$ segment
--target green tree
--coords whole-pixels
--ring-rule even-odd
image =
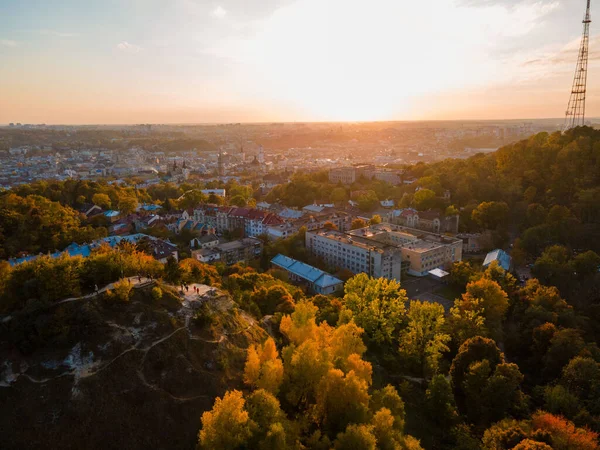
[[[435,425],[435,430],[439,430],[442,437],[446,437],[449,433],[451,429],[458,419],[458,415],[450,382],[443,375],[439,374],[432,378],[426,391],[425,400],[425,405],[426,413]]]
[[[420,376],[424,377],[437,373],[440,359],[443,353],[449,350],[446,344],[450,341],[450,336],[442,331],[444,324],[444,309],[441,304],[417,301],[411,301],[407,313],[408,325],[402,332],[400,336],[400,353],[409,359],[415,361]]]
[[[490,202],[481,202],[472,213],[472,220],[484,229],[496,229],[497,227],[505,224],[508,218],[509,207],[507,203],[503,202],[497,202],[494,201]]]
[[[408,301],[405,290],[401,289],[399,283],[394,280],[389,280],[384,278],[374,279],[363,273],[357,275],[346,282],[345,286],[344,307],[350,310],[357,325],[363,328],[370,339],[377,343],[391,343],[394,339],[405,314],[404,304]]]
[[[474,279],[476,275],[476,271],[468,261],[459,261],[452,264],[450,271],[450,281],[456,288],[464,289],[468,283]]]
[[[345,188],[341,187],[335,187],[331,192],[330,197],[330,201],[336,204],[340,204],[345,202],[348,200],[348,196]]]
[[[434,191],[424,188],[425,189],[420,189],[414,194],[413,201],[416,209],[420,210],[420,211],[432,208],[435,204],[436,195]]]
[[[247,202],[245,198],[240,195],[232,196],[229,200],[229,204],[235,206],[242,207],[246,206]]]
[[[498,336],[502,330],[502,323],[509,305],[507,293],[502,290],[499,284],[492,280],[485,278],[478,279],[480,280],[470,282],[467,286],[465,295],[463,293],[463,300],[474,302],[480,300],[486,322],[485,322],[488,329]]]
[[[183,275],[183,271],[174,257],[171,256],[167,258],[166,263],[164,267],[164,274],[165,278],[169,283],[176,284],[180,282]]]
[[[467,375],[471,370],[471,365],[477,362],[488,361],[490,370],[493,370],[496,366],[504,361],[504,355],[500,351],[493,340],[478,336],[466,340],[461,346],[457,354],[453,360],[450,370],[450,375],[457,405],[461,411],[465,409],[465,382]]]
[[[321,381],[318,389],[316,406],[317,414],[324,428],[334,436],[345,429],[350,423],[363,423],[369,418],[369,402],[368,385],[366,381],[359,377],[352,371],[345,375],[340,369],[330,369]]]

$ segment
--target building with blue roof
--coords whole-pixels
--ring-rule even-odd
[[[164,263],[169,256],[173,256],[176,260],[178,257],[177,246],[170,242],[159,239],[155,237],[140,233],[121,236],[111,236],[99,239],[89,244],[82,244],[72,243],[63,250],[48,254],[51,258],[58,258],[61,254],[68,253],[71,257],[80,256],[85,259],[90,256],[92,251],[104,244],[114,248],[122,242],[128,242],[132,244],[136,244],[142,239],[147,238],[151,247],[152,255],[158,260]],[[34,260],[42,255],[29,255],[25,257],[10,259],[9,264],[13,266]]]
[[[295,281],[307,285],[312,292],[325,295],[331,294],[342,289],[345,282],[319,269],[302,262],[278,253],[271,261],[272,265],[286,271],[289,275],[291,281]]]
[[[115,210],[107,210],[102,214],[112,222],[117,221],[120,215],[120,212]]]
[[[487,268],[493,261],[497,261],[499,266],[500,266],[506,271],[510,271],[512,267],[512,259],[509,254],[499,248],[487,253],[482,267]]]

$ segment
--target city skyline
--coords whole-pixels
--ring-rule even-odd
[[[489,0],[478,2],[467,0],[438,0],[424,4],[401,4],[388,0],[369,2],[267,0],[248,6],[239,0],[211,2],[184,0],[169,2],[131,0],[85,3],[64,0],[50,5],[43,2],[0,0],[0,59],[0,122],[91,124],[260,122],[283,121],[466,120],[557,118],[564,116],[578,47],[585,2],[580,0]],[[590,84],[587,102],[588,117],[600,116],[600,96],[594,85],[594,74],[600,66],[599,37],[592,22],[590,41]]]

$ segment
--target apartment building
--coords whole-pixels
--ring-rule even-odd
[[[392,210],[384,219],[393,224],[428,231],[435,233],[458,233],[459,225],[459,215],[445,215],[441,210],[436,210],[418,211],[412,208]]]
[[[425,276],[434,268],[447,268],[453,263],[462,259],[462,240],[414,229],[388,224],[380,224],[346,233],[321,229],[306,233],[306,246],[308,250],[334,267],[347,269],[355,273],[366,273],[373,277],[381,277],[400,280],[403,271],[415,276]]]
[[[268,233],[268,228],[283,224],[285,222],[276,215],[272,213],[257,209],[249,208],[227,207],[215,207],[208,205],[206,207],[198,208],[194,211],[194,217],[206,223],[214,224],[217,233],[222,233],[226,231],[232,232],[237,230],[242,232],[245,237],[254,237]]]
[[[354,273],[366,273],[372,277],[401,280],[402,252],[398,247],[374,240],[333,230],[320,229],[306,232],[306,245],[307,249],[333,267],[346,269]]]
[[[461,261],[463,245],[462,239],[438,234],[431,232],[385,223],[351,231],[350,234],[395,246],[401,249],[403,262],[408,268],[408,273],[415,276],[426,276],[430,270],[437,268],[449,268],[454,262]]]
[[[375,179],[387,182],[394,185],[397,185],[401,183],[400,171],[394,171],[387,169],[376,168],[374,165],[361,165],[342,167],[330,169],[329,174],[329,182],[334,183],[351,184],[355,182],[362,176],[368,179]]]
[[[208,263],[215,262],[222,262],[228,265],[232,265],[238,263],[247,263],[261,256],[263,244],[259,239],[253,238],[242,239],[192,251],[192,257],[202,262]]]

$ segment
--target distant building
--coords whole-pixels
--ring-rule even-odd
[[[202,249],[207,248],[211,248],[215,247],[219,245],[219,240],[217,236],[213,234],[209,234],[196,238],[195,238],[190,241],[190,246],[192,249],[197,248]]]
[[[372,165],[358,165],[354,166],[342,167],[330,169],[329,174],[329,179],[330,183],[334,183],[351,184],[357,181],[360,177],[364,177],[368,179],[375,179],[389,183],[393,185],[397,185],[401,183],[401,171],[394,171],[387,169],[377,168]]]
[[[160,262],[165,263],[168,257],[172,257],[178,260],[178,255],[177,246],[171,242],[165,241],[155,237],[140,233],[121,236],[112,236],[100,239],[88,244],[81,244],[72,243],[63,250],[50,254],[49,257],[56,258],[67,252],[71,256],[79,256],[86,258],[90,256],[92,251],[103,245],[107,245],[114,248],[122,242],[128,242],[132,244],[137,244],[143,241],[148,248],[149,253]],[[21,258],[9,260],[9,264],[13,266],[25,262],[31,261],[36,259],[41,255],[33,255]]]
[[[288,273],[290,280],[296,282],[306,285],[311,292],[325,295],[332,294],[343,289],[343,281],[319,269],[281,254],[277,254],[271,261],[272,265],[284,270]]]
[[[224,189],[205,189],[201,190],[202,194],[207,195],[212,195],[210,194],[220,197],[226,197],[226,190]]]
[[[253,238],[242,239],[210,247],[192,251],[192,257],[202,262],[208,263],[215,262],[222,262],[228,265],[232,265],[238,263],[247,263],[259,257],[262,252],[263,244],[261,240]]]
[[[456,237],[463,240],[463,253],[477,253],[482,251],[488,249],[492,248],[492,244],[493,240],[492,237],[491,232],[488,231],[483,233],[459,233]]]
[[[103,212],[102,208],[96,205],[90,204],[84,204],[78,208],[79,213],[80,212],[87,218],[103,213]]]
[[[111,222],[115,222],[119,219],[120,215],[120,212],[115,210],[109,210],[103,213],[103,215]]]
[[[487,254],[484,261],[483,266],[485,268],[489,267],[489,266],[493,261],[497,261],[499,265],[506,271],[510,271],[512,268],[512,258],[504,251],[500,249],[495,249]]]
[[[383,219],[393,224],[419,229],[436,233],[449,233],[454,234],[458,233],[459,223],[459,215],[446,215],[439,210],[418,211],[412,208],[407,208],[392,211]]]

